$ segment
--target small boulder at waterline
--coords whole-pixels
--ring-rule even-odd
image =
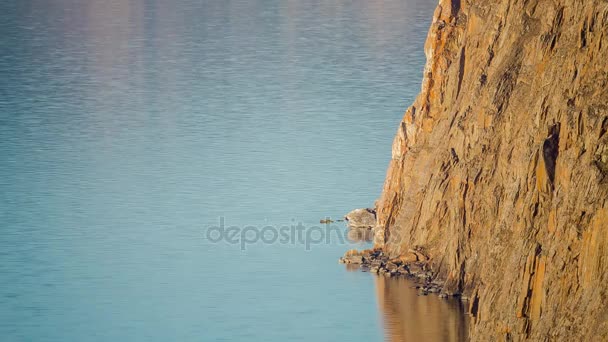
[[[350,212],[345,216],[345,220],[347,221],[350,228],[374,228],[376,223],[376,213],[374,209],[364,208],[362,209],[356,209]]]

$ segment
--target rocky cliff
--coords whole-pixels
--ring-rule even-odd
[[[445,280],[443,291],[469,297],[469,311],[473,318],[470,335],[473,340],[608,340],[608,0],[525,0],[469,1],[441,0],[436,10],[425,47],[427,58],[420,95],[404,115],[393,144],[392,156],[382,194],[377,203],[376,245],[391,257],[403,256],[412,250],[424,251],[434,276]]]

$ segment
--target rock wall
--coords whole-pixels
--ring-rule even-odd
[[[392,156],[382,194],[377,203],[376,245],[392,257],[403,255],[412,249],[424,250],[435,275],[446,281],[443,290],[448,293],[459,293],[469,298],[469,310],[473,318],[470,335],[473,340],[608,340],[608,2],[604,0],[523,0],[469,1],[441,0],[436,10],[425,47],[427,58],[420,95],[405,114],[393,143]]]

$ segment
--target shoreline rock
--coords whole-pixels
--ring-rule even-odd
[[[350,211],[344,218],[347,222],[350,229],[362,229],[364,228],[369,229],[373,229],[376,225],[376,213],[375,209],[367,208],[361,208]]]
[[[358,265],[360,271],[374,273],[388,277],[406,277],[414,282],[416,287],[419,291],[419,295],[438,294],[440,298],[455,297],[460,297],[460,293],[449,294],[443,290],[445,282],[437,278],[430,267],[429,261],[430,259],[419,250],[410,251],[406,255],[396,258],[389,258],[381,248],[374,248],[361,251],[354,249],[347,251],[343,257],[339,258],[339,264]]]

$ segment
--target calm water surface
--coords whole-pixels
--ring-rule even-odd
[[[404,110],[418,92],[424,60],[423,44],[436,0],[273,1],[269,0],[4,0],[0,4],[0,341],[168,341],[235,340],[285,341],[457,340],[465,337],[464,317],[459,306],[431,297],[418,297],[405,281],[380,279],[362,272],[347,272],[336,260],[346,249],[365,247],[365,243],[340,241],[335,234],[329,241],[302,243],[291,238],[286,242],[239,244],[216,240],[209,228],[224,222],[225,227],[318,225],[319,218],[340,216],[352,209],[372,205],[381,189],[393,137]],[[336,223],[334,232],[345,228]]]

